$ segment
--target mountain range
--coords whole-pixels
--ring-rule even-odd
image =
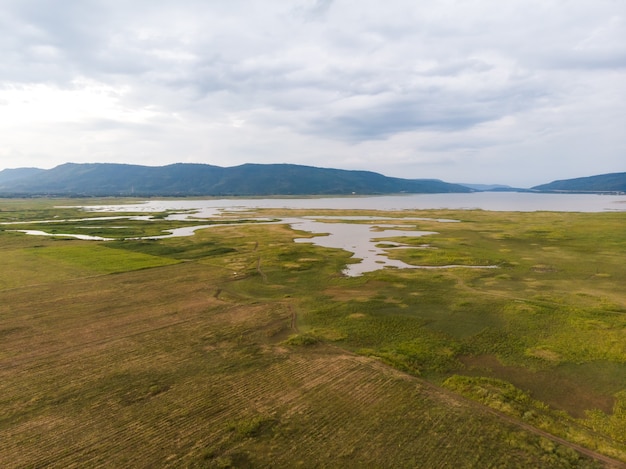
[[[407,179],[388,177],[375,172],[342,170],[290,164],[247,164],[231,167],[222,167],[204,164],[186,164],[180,163],[159,167],[123,164],[97,163],[78,164],[67,163],[51,169],[25,168],[0,170],[0,196],[6,197],[37,196],[67,196],[71,197],[108,196],[208,196],[337,195],[365,195],[409,193],[463,193],[481,191],[583,192],[626,192],[626,173],[615,173],[556,181],[526,189],[517,188],[501,185],[467,184],[454,184],[435,179]]]
[[[538,191],[567,192],[626,192],[626,171],[619,173],[613,173],[555,181],[545,184],[533,187],[532,189]]]
[[[375,194],[473,192],[470,188],[433,179],[406,179],[387,177],[375,172],[341,170],[289,164],[248,164],[232,167],[223,167],[201,164],[184,164],[180,163],[159,167],[119,164],[96,163],[84,164],[67,163],[48,170],[32,168],[8,169],[0,172],[0,195],[9,196],[237,196]]]

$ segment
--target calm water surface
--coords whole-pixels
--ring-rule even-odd
[[[479,209],[491,211],[522,211],[599,212],[626,210],[626,196],[617,196],[582,194],[487,193],[465,194],[426,194],[395,196],[357,197],[243,199],[206,199],[152,200],[136,204],[88,206],[82,207],[86,211],[105,213],[128,212],[153,213],[167,211],[178,212],[169,215],[169,219],[198,221],[220,217],[225,212],[241,212],[242,217],[253,218],[258,222],[289,224],[294,229],[319,235],[311,238],[301,238],[294,241],[311,243],[321,246],[343,249],[351,253],[357,262],[346,266],[344,274],[354,276],[386,267],[401,268],[495,268],[495,266],[418,266],[387,258],[388,249],[423,249],[429,246],[406,246],[401,243],[386,243],[385,248],[379,246],[382,239],[394,237],[434,235],[438,233],[418,231],[412,222],[421,219],[410,217],[394,218],[399,224],[390,223],[390,217],[308,217],[283,219],[278,222],[257,218],[245,211],[260,208],[368,210],[397,211],[428,209]],[[171,230],[162,235],[148,238],[157,239],[180,236],[191,236],[198,230],[216,227],[220,224],[200,224]],[[79,234],[66,234],[81,239],[106,240]],[[28,234],[50,236],[44,231],[20,230]],[[439,223],[457,222],[449,219],[435,219]],[[341,223],[342,219],[354,223]],[[114,217],[102,217],[109,220]]]
[[[152,200],[140,204],[95,206],[85,207],[86,210],[109,212],[129,211],[138,212],[144,211],[151,212],[169,210],[199,210],[198,217],[216,216],[222,209],[271,208],[318,209],[373,210],[451,209],[480,209],[492,211],[521,211],[525,212],[540,211],[584,212],[626,211],[626,196],[586,194],[556,194],[479,192],[467,194],[417,194],[394,196],[352,197],[244,199]]]

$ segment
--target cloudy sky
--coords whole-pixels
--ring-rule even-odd
[[[247,163],[289,163],[346,169],[362,169],[405,178],[438,178],[451,182],[500,183],[526,187],[558,179],[626,171],[626,1],[620,0],[163,0],[0,0],[0,168],[32,167],[49,168],[67,162],[107,162],[158,165],[186,162],[231,166]]]

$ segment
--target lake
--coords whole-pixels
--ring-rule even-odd
[[[566,194],[525,193],[507,192],[478,192],[466,194],[413,194],[389,196],[300,198],[214,199],[150,200],[140,204],[88,206],[84,209],[105,212],[117,212],[121,211],[148,212],[171,210],[198,210],[200,218],[214,216],[226,208],[278,208],[311,209],[383,210],[442,209],[479,209],[493,211],[521,211],[525,212],[538,211],[583,212],[626,211],[626,195]]]

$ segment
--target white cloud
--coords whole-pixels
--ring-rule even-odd
[[[247,162],[285,162],[377,171],[401,177],[435,177],[450,181],[495,182],[529,186],[555,179],[624,170],[622,159],[625,143],[626,7],[612,0],[514,0],[503,2],[480,0],[431,2],[355,0],[248,1],[208,2],[199,0],[161,1],[86,0],[62,2],[23,0],[6,0],[0,15],[3,73],[0,79],[0,130],[3,136],[1,167],[34,166],[49,167],[68,161],[104,161],[143,164],[164,164],[181,161],[231,165]]]

